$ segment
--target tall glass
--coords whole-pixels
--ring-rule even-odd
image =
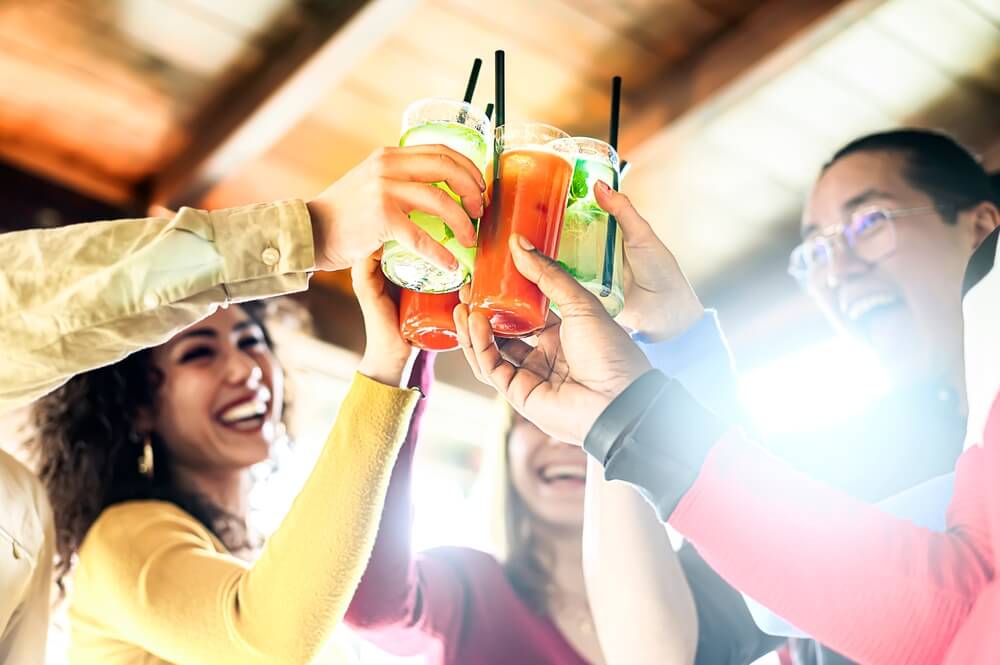
[[[400,146],[443,144],[466,156],[484,173],[491,156],[490,144],[491,124],[483,112],[464,102],[438,98],[415,101],[404,112]],[[432,293],[441,293],[456,290],[467,281],[472,271],[476,249],[465,247],[458,242],[453,231],[439,217],[418,211],[410,212],[410,219],[451,252],[459,262],[459,268],[453,271],[439,268],[395,241],[385,243],[382,256],[382,269],[386,276],[396,284],[410,290]],[[434,183],[449,194],[457,203],[459,198],[444,182]]]
[[[550,303],[537,287],[518,272],[513,262],[508,243],[512,233],[523,235],[543,253],[554,258],[558,248],[575,157],[576,146],[564,131],[542,123],[517,123],[498,128],[496,148],[499,155],[498,178],[479,233],[479,247],[472,279],[470,312],[483,312],[489,319],[495,335],[502,337],[520,337],[534,334],[543,328]]]
[[[613,219],[597,204],[593,187],[599,179],[613,189],[617,189],[619,181],[619,156],[609,144],[593,138],[573,137],[577,152],[557,260],[565,270],[599,299],[608,313],[613,317],[618,315],[624,307],[623,250],[622,236]],[[609,223],[616,225],[609,229]]]
[[[447,351],[458,348],[458,340],[453,315],[453,311],[460,301],[458,291],[443,294],[423,293],[402,289],[400,293],[399,314],[400,334],[412,345],[422,349],[441,351]]]

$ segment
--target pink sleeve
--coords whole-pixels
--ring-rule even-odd
[[[416,408],[410,428],[393,470],[373,551],[366,570],[345,617],[347,623],[358,633],[381,648],[397,655],[414,655],[429,652],[460,630],[463,592],[461,580],[432,559],[412,553],[411,536],[412,520],[411,473],[420,422],[426,407],[426,399],[433,381],[434,353],[420,352],[411,374],[410,387],[419,387],[425,397]]]
[[[811,480],[730,430],[710,452],[696,481],[673,512],[670,523],[688,537],[711,566],[730,583],[823,643],[848,657],[866,663],[939,664],[955,634],[993,572],[986,506],[984,456],[981,447],[968,450],[958,462],[955,494],[949,509],[949,530],[935,534]]]

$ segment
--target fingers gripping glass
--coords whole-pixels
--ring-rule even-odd
[[[834,226],[812,235],[792,250],[787,271],[801,283],[808,283],[824,275],[833,261],[837,251],[846,251],[850,256],[869,264],[877,263],[894,252],[896,248],[896,233],[894,219],[930,213],[937,210],[937,206],[923,206],[911,208],[888,210],[880,208],[867,208],[854,212],[847,223]]]

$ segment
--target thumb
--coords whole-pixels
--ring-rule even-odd
[[[565,313],[569,307],[595,308],[603,313],[604,309],[593,295],[584,288],[555,261],[536,249],[525,237],[519,234],[511,234],[509,243],[514,263],[519,272],[527,279],[537,285],[541,291]]]
[[[383,279],[380,268],[380,262],[371,257],[367,257],[354,263],[351,267],[351,275],[352,287],[362,305],[382,289]]]
[[[614,190],[602,181],[597,181],[594,188],[596,201],[601,207],[616,219],[622,232],[624,243],[631,246],[647,244],[651,241],[660,242],[648,222],[638,213],[627,196]]]

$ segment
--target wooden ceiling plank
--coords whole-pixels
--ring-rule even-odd
[[[811,59],[807,58],[798,66],[763,86],[758,94],[761,102],[792,122],[810,128],[817,143],[832,150],[855,137],[892,126],[895,122],[893,117],[876,106],[868,103],[865,96],[854,94],[852,90],[840,85],[835,77],[824,75]]]
[[[561,63],[580,78],[588,80],[597,87],[603,86],[615,75],[628,74],[633,80],[644,81],[654,74],[658,61],[658,55],[655,51],[629,39],[590,13],[569,5],[554,3],[538,3],[532,0],[509,0],[499,12],[493,5],[475,0],[435,0],[441,7],[460,18],[512,35],[533,49]],[[556,32],[560,39],[552,39]]]
[[[865,22],[844,33],[814,53],[815,60],[824,71],[834,73],[839,79],[848,82],[874,103],[887,110],[900,124],[929,99],[935,99],[952,91],[956,86],[951,79],[905,46],[885,36],[871,22]]]
[[[679,65],[667,71],[658,83],[647,87],[647,91],[632,97],[631,102],[636,110],[622,130],[622,145],[625,152],[629,152],[691,111],[703,106],[712,98],[726,92],[731,100],[739,94],[740,89],[757,87],[760,81],[769,79],[793,66],[798,59],[870,12],[881,0],[770,0],[743,19],[740,24]]]
[[[610,86],[596,87],[577,78],[573,72],[506,32],[496,33],[481,25],[469,23],[451,24],[450,15],[437,6],[429,5],[412,18],[407,30],[395,37],[399,42],[407,44],[414,52],[414,57],[425,66],[451,72],[455,81],[465,81],[469,65],[476,56],[489,60],[494,50],[500,48],[508,51],[506,63],[507,120],[541,120],[573,133],[582,120],[596,113],[603,117],[608,104]],[[484,67],[479,79],[476,101],[485,105],[491,99],[494,86],[493,67]],[[443,25],[454,25],[447,42],[434,42],[422,37]]]
[[[989,20],[995,25],[1000,27],[1000,3],[997,3],[996,0],[963,0],[966,5],[972,8]]]
[[[626,38],[657,54],[660,67],[674,63],[705,43],[726,27],[726,23],[716,15],[688,0],[663,0],[609,3],[604,0],[561,0],[562,4],[590,16],[600,17],[601,21]]]
[[[281,57],[269,60],[265,70],[221,93],[215,104],[210,104],[196,127],[191,145],[167,166],[155,180],[152,200],[175,205],[196,203],[216,182],[240,164],[263,153],[306,114],[315,102],[346,77],[361,60],[412,13],[420,0],[351,0],[337,4],[325,14],[314,16],[299,34],[289,35]]]
[[[1000,96],[1000,49],[995,47],[1000,41],[1000,28],[974,9],[963,3],[942,3],[937,0],[909,0],[905,2],[891,2],[873,13],[871,21],[881,32],[903,44],[959,83],[974,88],[980,88],[985,94]]]

